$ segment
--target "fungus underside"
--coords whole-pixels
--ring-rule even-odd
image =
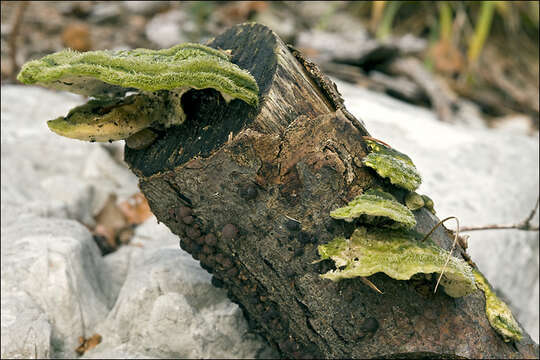
[[[125,139],[154,124],[162,128],[183,123],[185,116],[181,103],[181,96],[190,89],[197,90],[211,88],[217,90],[227,102],[233,99],[239,99],[254,107],[258,105],[258,86],[252,75],[230,62],[230,55],[223,51],[198,44],[187,43],[161,50],[136,49],[132,50],[78,52],[70,50],[64,50],[27,63],[22,67],[17,79],[26,84],[33,84],[55,89],[68,91],[97,98],[91,105],[74,108],[68,116],[56,119],[48,123],[51,130],[61,135],[83,140],[102,141]],[[139,97],[135,103],[126,104],[124,96],[131,92],[138,92]],[[159,111],[147,110],[152,107]]]

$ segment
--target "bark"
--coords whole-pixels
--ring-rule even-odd
[[[233,62],[252,73],[261,88],[260,105],[257,110],[236,99],[228,104],[213,90],[193,91],[185,95],[183,101],[189,119],[181,126],[167,131],[146,150],[126,149],[125,158],[140,180],[140,186],[157,218],[181,238],[180,245],[213,274],[213,285],[225,287],[231,299],[239,304],[254,331],[261,333],[285,357],[365,358],[370,357],[507,357],[511,358],[538,357],[538,348],[528,335],[517,345],[506,343],[492,330],[484,312],[484,298],[480,291],[464,298],[452,299],[440,291],[433,295],[434,282],[421,281],[396,281],[380,273],[369,277],[385,294],[378,294],[356,278],[335,283],[318,276],[333,266],[328,261],[312,264],[318,259],[317,246],[339,235],[351,235],[353,226],[329,218],[330,211],[343,205],[367,187],[382,180],[360,163],[367,152],[361,136],[369,135],[361,123],[353,118],[344,108],[338,95],[315,67],[282,43],[275,33],[260,25],[248,24],[234,27],[210,42],[213,47],[232,50]],[[417,215],[417,231],[426,234],[439,219],[422,209]],[[452,240],[440,227],[435,233],[435,241],[449,250]]]

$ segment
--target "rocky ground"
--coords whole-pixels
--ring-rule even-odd
[[[134,236],[128,244],[103,257],[88,228],[110,193],[116,193],[120,201],[137,192],[136,179],[115,156],[109,145],[86,143],[58,137],[47,129],[45,120],[61,115],[83,100],[79,96],[26,86],[2,86],[1,240],[2,266],[2,357],[74,357],[80,336],[87,339],[99,333],[102,343],[84,353],[84,357],[227,358],[271,357],[275,355],[256,334],[251,334],[238,306],[230,302],[223,291],[212,286],[209,275],[186,253],[179,248],[177,237],[152,217],[136,228]],[[483,128],[476,129],[438,122],[434,113],[346,83],[337,82],[350,110],[364,121],[374,136],[409,154],[425,179],[420,191],[433,197],[439,218],[456,215],[463,225],[481,225],[494,222],[509,223],[520,221],[529,213],[537,197],[539,138]],[[469,241],[470,254],[504,298],[508,300],[521,324],[538,342],[538,233],[514,230],[475,232]]]
[[[138,193],[137,180],[122,161],[122,143],[91,144],[59,137],[48,130],[45,121],[66,114],[70,108],[85,101],[83,97],[15,84],[13,77],[17,64],[68,47],[79,49],[160,48],[187,41],[204,41],[232,24],[253,19],[271,26],[279,35],[315,58],[327,72],[347,82],[336,80],[350,111],[363,120],[372,134],[411,156],[424,178],[420,191],[432,197],[439,217],[458,216],[461,226],[520,222],[531,211],[538,195],[539,171],[539,139],[537,129],[537,101],[519,114],[508,105],[502,109],[486,107],[486,99],[464,97],[418,65],[418,55],[427,48],[426,41],[414,36],[397,37],[381,45],[357,20],[320,2],[276,5],[262,2],[232,2],[222,5],[211,2],[31,2],[24,11],[15,46],[15,63],[11,57],[14,43],[10,40],[20,2],[2,2],[1,227],[2,344],[1,357],[82,357],[195,358],[266,358],[276,356],[256,334],[251,334],[239,308],[227,299],[225,292],[210,285],[210,276],[190,256],[178,247],[178,238],[152,217],[129,224],[131,231],[122,241],[119,232],[107,230],[125,227],[104,222],[104,210],[114,194],[119,205]],[[513,310],[523,327],[538,341],[539,265],[538,231],[494,230],[470,233],[469,253]],[[366,71],[382,52],[390,60],[387,67]],[[537,87],[526,93],[536,95]],[[532,223],[538,224],[538,213]]]

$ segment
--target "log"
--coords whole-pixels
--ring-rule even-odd
[[[318,277],[333,265],[330,261],[318,262],[317,245],[326,243],[337,236],[350,236],[354,225],[330,219],[329,212],[341,206],[368,187],[382,182],[373,172],[362,165],[361,160],[367,152],[362,136],[369,135],[363,124],[346,111],[334,85],[323,76],[316,66],[288,47],[269,29],[259,24],[243,24],[234,27],[209,42],[209,46],[232,51],[232,61],[252,74],[260,87],[260,106],[254,109],[238,99],[227,103],[213,90],[189,91],[182,100],[187,117],[186,123],[165,132],[149,147],[143,150],[125,149],[125,160],[139,178],[139,185],[157,219],[167,225],[180,239],[180,246],[200,262],[202,267],[213,274],[213,285],[226,288],[230,298],[240,306],[252,330],[259,333],[285,357],[334,358],[410,357],[520,358],[538,356],[538,347],[527,334],[518,344],[507,343],[491,328],[484,311],[485,301],[481,291],[465,297],[453,299],[440,291],[433,294],[434,281],[397,281],[380,272],[368,278],[385,292],[378,294],[357,278],[334,282]],[[418,232],[426,234],[439,220],[425,209],[416,212]],[[453,239],[440,227],[432,237],[441,246],[449,250]]]

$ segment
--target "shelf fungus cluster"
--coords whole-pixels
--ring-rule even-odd
[[[320,260],[332,259],[336,268],[319,276],[334,281],[357,277],[366,277],[381,271],[396,280],[408,280],[416,274],[442,274],[440,281],[446,294],[454,298],[468,295],[479,289],[483,291],[486,299],[486,315],[492,327],[507,341],[520,341],[522,336],[521,331],[508,306],[495,295],[486,280],[478,270],[472,268],[467,262],[453,256],[429,239],[424,241],[415,230],[416,220],[413,211],[425,208],[435,214],[433,202],[429,197],[415,192],[422,180],[412,161],[407,155],[371,139],[364,139],[370,152],[363,160],[363,164],[374,169],[379,176],[389,180],[388,188],[394,189],[396,194],[406,192],[401,198],[404,204],[400,203],[394,195],[379,188],[373,188],[356,197],[345,206],[330,212],[332,218],[356,223],[357,227],[349,238],[337,237],[328,243],[317,246]]]
[[[129,147],[144,148],[157,137],[152,128],[160,129],[182,124],[186,117],[182,107],[181,96],[189,90],[212,88],[220,92],[226,102],[237,98],[253,106],[257,106],[259,89],[255,80],[247,71],[241,69],[230,61],[230,55],[226,52],[198,44],[184,43],[168,49],[156,50],[141,49],[113,51],[94,51],[82,53],[70,50],[64,50],[27,63],[22,68],[17,79],[26,84],[34,84],[53,89],[64,90],[94,98],[84,105],[72,109],[68,115],[48,122],[49,128],[54,132],[63,136],[86,141],[111,141],[131,138],[127,143]]]
[[[332,259],[338,268],[321,275],[321,277],[335,281],[342,279],[372,275],[378,272],[382,272],[397,280],[408,280],[414,275],[420,273],[428,274],[441,272],[444,266],[448,252],[431,242],[422,243],[416,240],[413,234],[406,230],[376,229],[368,229],[364,227],[358,227],[348,240],[339,236],[327,244],[319,246],[318,250],[322,259]],[[471,293],[476,290],[472,268],[464,261],[451,256],[441,281],[446,293],[453,297],[460,297]]]
[[[372,168],[376,171],[378,175],[389,180],[391,184],[395,185],[410,191],[416,190],[419,186],[421,182],[421,177],[417,171],[415,166],[412,161],[407,155],[389,147],[378,143],[372,140],[365,140],[370,152],[362,161],[364,165]]]
[[[486,314],[491,325],[495,330],[495,331],[501,335],[505,342],[513,341],[518,342],[523,338],[522,330],[513,316],[511,310],[504,302],[497,297],[485,278],[476,268],[473,272],[478,288],[484,292],[485,300],[486,303],[485,308]]]

